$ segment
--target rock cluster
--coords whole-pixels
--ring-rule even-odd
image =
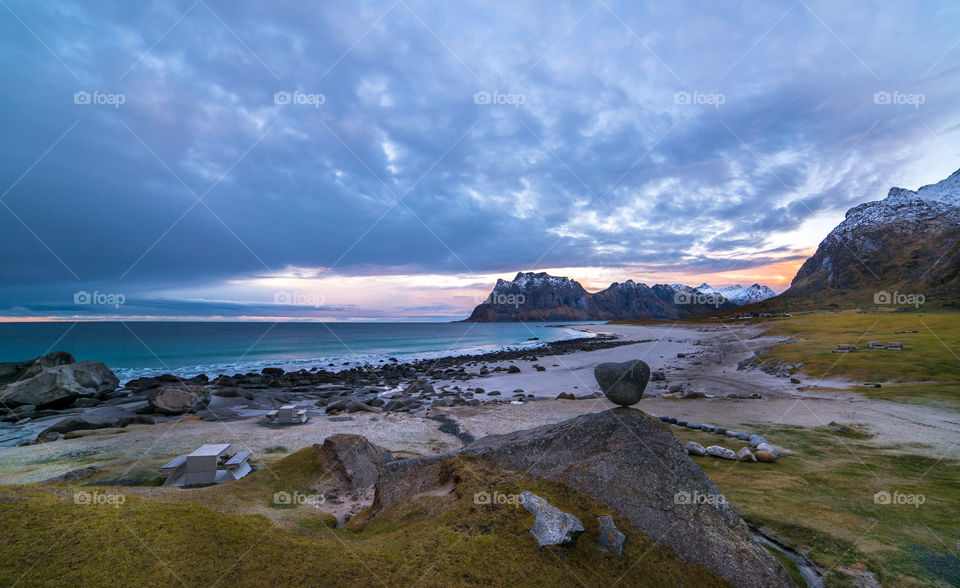
[[[84,399],[94,406],[105,396],[115,390],[119,384],[119,380],[107,366],[100,362],[61,363],[74,358],[63,351],[26,362],[21,362],[14,364],[4,364],[8,382],[0,390],[0,404],[6,407],[33,406],[39,409],[53,409],[68,408]]]

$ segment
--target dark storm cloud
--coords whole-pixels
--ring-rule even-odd
[[[853,9],[826,2],[742,4],[739,8],[684,2],[647,9],[631,2],[508,3],[349,2],[312,4],[209,1],[158,3],[11,2],[0,13],[0,113],[0,190],[6,190],[0,210],[0,304],[40,311],[89,283],[132,293],[271,273],[287,267],[334,267],[335,273],[486,273],[538,267],[643,265],[707,272],[751,267],[785,259],[769,252],[771,239],[820,214],[837,222],[852,204],[882,197],[891,184],[936,181],[956,168],[960,48],[951,49],[960,23],[950,1],[897,5],[864,3]],[[874,104],[879,91],[924,94],[923,106]],[[124,96],[120,105],[73,103],[80,92]],[[732,262],[726,253],[746,248],[757,253]],[[305,104],[276,104],[277,91]],[[928,175],[916,166],[935,151]],[[211,305],[181,311],[221,312]],[[488,96],[508,104],[476,104]]]

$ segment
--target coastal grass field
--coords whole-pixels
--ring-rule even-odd
[[[853,578],[846,570],[870,570],[884,586],[956,586],[960,581],[960,554],[956,547],[960,502],[956,497],[960,482],[960,464],[911,447],[883,446],[872,443],[869,432],[856,428],[837,434],[825,427],[811,428],[758,424],[754,427],[777,445],[790,449],[775,464],[743,463],[705,457],[694,458],[748,523],[768,530],[791,547],[804,553],[826,572],[827,586],[853,586]],[[673,426],[673,431],[681,442],[696,441],[706,446],[718,444],[737,451],[747,444],[704,432]],[[878,492],[891,495],[889,504]]]
[[[324,476],[325,467],[317,449],[308,446],[235,483],[186,491],[174,488],[119,488],[61,485],[0,486],[0,513],[5,525],[0,538],[0,583],[7,585],[172,585],[410,585],[435,586],[468,585],[511,586],[584,585],[730,586],[701,566],[678,560],[672,550],[653,542],[616,515],[615,522],[629,537],[621,559],[598,550],[598,515],[613,514],[607,507],[563,485],[504,472],[480,460],[457,458],[445,464],[456,488],[453,494],[412,499],[376,516],[365,526],[363,512],[342,529],[331,529],[331,518],[310,505],[274,505],[274,491],[311,492],[311,483]],[[479,492],[513,497],[525,490],[533,491],[558,507],[579,517],[587,529],[575,546],[539,548],[527,532],[535,516],[513,503],[477,504],[473,497]],[[78,491],[103,496],[122,492],[123,503],[92,499],[78,505],[74,498]]]
[[[813,314],[770,320],[768,333],[798,340],[793,343],[777,345],[761,357],[763,361],[781,361],[792,364],[803,363],[800,373],[814,379],[842,377],[855,381],[901,384],[931,383],[940,386],[960,383],[960,312],[868,312],[846,311]],[[900,342],[906,347],[903,351],[866,348],[869,341]],[[854,344],[858,349],[850,353],[834,353],[840,343]],[[931,398],[942,397],[940,388],[931,392]]]

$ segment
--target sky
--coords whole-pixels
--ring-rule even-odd
[[[518,271],[544,271],[577,279],[591,292],[617,281],[727,285],[759,282],[784,291],[799,266],[851,206],[884,197],[891,185],[914,189],[943,179],[960,167],[960,10],[955,0],[899,2],[786,0],[727,2],[536,1],[431,3],[415,0],[292,2],[185,0],[162,2],[0,2],[0,320],[76,319],[443,320],[465,318],[499,278],[511,279]]]

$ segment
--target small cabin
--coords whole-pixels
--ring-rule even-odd
[[[887,349],[890,350],[903,350],[904,348],[902,343],[900,342],[889,342],[887,345]]]
[[[885,346],[883,342],[879,341],[870,341],[868,344],[868,348],[871,349],[884,349]]]
[[[850,344],[838,344],[836,352],[842,352],[842,353],[855,351],[855,346]]]

